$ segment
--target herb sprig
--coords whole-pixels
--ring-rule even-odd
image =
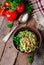
[[[33,60],[33,56],[28,56],[28,59],[29,63],[32,63],[34,59]]]
[[[25,8],[26,11],[31,13],[33,11],[33,7],[32,4],[27,4],[26,3]]]
[[[16,10],[17,6],[21,4],[25,4],[25,11],[31,13],[33,11],[33,7],[32,4],[29,4],[28,1],[22,0],[23,1],[19,0],[5,0],[11,4],[11,6],[10,10]]]
[[[9,28],[12,28],[13,26],[13,24],[7,24],[8,29]]]

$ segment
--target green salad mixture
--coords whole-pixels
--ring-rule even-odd
[[[35,51],[35,50],[37,47],[38,43],[36,35],[32,32],[27,30],[23,30],[25,31],[21,31],[17,34],[19,35],[14,36],[13,39],[14,43],[18,50],[22,51],[20,52],[29,53]]]

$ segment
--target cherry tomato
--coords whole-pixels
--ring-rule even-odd
[[[5,16],[7,10],[5,10],[2,12],[2,16]]]
[[[9,7],[10,7],[10,3],[9,3],[5,1],[4,4],[4,6]]]
[[[18,13],[22,13],[24,11],[25,5],[24,4],[19,4],[21,5],[17,6],[17,9]]]
[[[5,16],[5,14],[7,10],[5,10],[2,8],[0,8],[0,16]]]
[[[2,15],[3,9],[4,8],[0,8],[0,15]]]
[[[11,13],[8,9],[8,12],[7,10],[5,16],[7,20],[11,21],[16,20],[18,15],[17,11],[12,11]]]

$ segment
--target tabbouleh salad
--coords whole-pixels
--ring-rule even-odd
[[[35,34],[35,33],[32,32],[27,30],[23,30],[25,31],[20,31],[17,35],[13,37],[13,41],[16,43],[14,43],[18,50],[22,51],[20,52],[29,53],[35,51],[35,49],[36,49],[38,44],[37,37]]]

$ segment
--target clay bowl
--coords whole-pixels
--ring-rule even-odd
[[[28,30],[34,32],[37,37],[37,39],[39,43],[38,42],[38,47],[34,52],[40,47],[42,42],[42,38],[40,32],[35,28],[28,26],[24,26],[17,28],[14,33],[14,37],[15,36],[21,31]],[[16,48],[14,40],[13,43],[16,49],[19,51],[17,48]],[[32,51],[31,53],[27,53],[29,54],[33,53]],[[23,52],[20,51],[22,54]]]

